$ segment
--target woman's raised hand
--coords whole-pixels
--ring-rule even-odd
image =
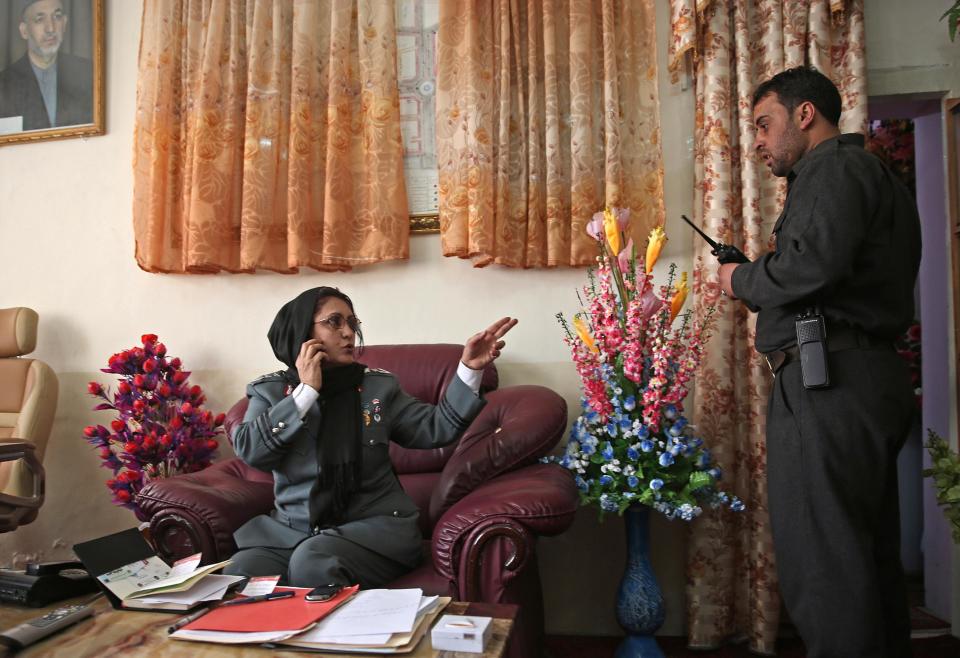
[[[295,364],[301,382],[310,386],[319,392],[322,385],[322,362],[326,355],[324,350],[320,341],[316,339],[309,339],[302,344]]]
[[[469,338],[465,344],[461,359],[462,363],[473,370],[481,370],[499,357],[506,342],[500,339],[517,324],[518,320],[514,318],[505,317],[495,322],[491,326]]]

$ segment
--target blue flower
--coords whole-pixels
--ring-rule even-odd
[[[603,448],[601,452],[601,456],[607,461],[611,461],[614,457],[614,450],[610,442],[605,442]]]
[[[577,475],[575,478],[576,485],[581,492],[588,492],[589,486],[585,480],[581,476]]]
[[[610,512],[618,511],[618,504],[607,494],[602,494],[599,501],[602,510]]]
[[[631,488],[635,488],[639,485],[639,481],[638,477],[634,475],[630,475],[627,479],[627,483]]]
[[[648,427],[643,424],[636,432],[638,438],[644,439],[648,437],[650,433]]]
[[[664,467],[668,467],[674,463],[674,456],[669,452],[662,452],[659,458],[659,464]]]
[[[719,467],[715,467],[708,470],[708,473],[717,481],[721,480],[722,476],[722,471]]]
[[[710,452],[705,450],[700,455],[698,461],[698,466],[705,469],[711,464],[712,458]]]
[[[659,478],[656,478],[650,481],[649,486],[652,490],[656,491],[662,488],[664,484],[663,480]]]
[[[632,446],[627,449],[627,457],[629,460],[636,461],[639,459],[639,452]]]
[[[627,411],[633,411],[636,407],[636,398],[631,395],[626,397],[623,403],[623,408]]]
[[[671,404],[666,406],[664,410],[664,416],[669,419],[673,419],[677,416],[678,412],[676,406]]]
[[[592,424],[599,418],[599,414],[595,411],[591,409],[591,410],[586,412],[584,415],[587,422]]]
[[[649,439],[645,439],[641,441],[640,446],[641,450],[646,453],[653,451],[655,446],[653,441]]]
[[[730,506],[731,510],[737,512],[744,511],[745,507],[744,503],[735,497],[733,501]]]
[[[632,421],[628,418],[624,417],[619,422],[619,426],[622,431],[627,431],[631,429],[632,425]]]
[[[617,433],[617,427],[612,421],[606,425],[606,431],[608,435],[612,437],[616,437]]]
[[[677,423],[669,428],[668,433],[673,437],[679,437],[683,432],[683,428],[681,424]]]
[[[588,456],[588,457],[592,455],[596,452],[596,448],[594,443],[586,442],[582,446],[582,451],[583,455]]]
[[[599,484],[602,486],[607,486],[613,482],[613,477],[608,474],[603,474],[599,479]]]

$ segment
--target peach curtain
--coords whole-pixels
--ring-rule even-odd
[[[696,96],[694,212],[705,231],[739,247],[753,259],[770,248],[770,234],[786,190],[782,180],[774,178],[753,154],[752,91],[759,83],[786,68],[803,64],[816,66],[838,85],[843,99],[842,132],[864,132],[867,115],[865,44],[862,0],[671,0],[672,26],[669,67],[675,78],[691,65]],[[701,319],[714,306],[716,323],[696,384],[693,417],[711,442],[725,473],[724,481],[747,503],[747,513],[737,516],[706,515],[692,526],[688,558],[688,621],[690,646],[713,647],[730,638],[747,638],[752,651],[773,654],[781,610],[766,500],[765,417],[771,374],[753,347],[755,319],[742,305],[720,297],[715,260],[705,245],[694,238],[696,313]]]
[[[622,1],[616,0],[445,0],[440,3],[438,42],[437,150],[438,158],[442,254],[473,259],[476,267],[494,263],[515,267],[544,267],[592,264],[597,254],[595,244],[583,231],[592,214],[607,205],[632,208],[634,240],[641,246],[650,228],[663,223],[663,173],[660,142],[653,0]]]
[[[145,0],[140,45],[134,156],[134,221],[137,263],[150,272],[273,271],[289,273],[304,265],[319,270],[346,270],[355,265],[408,257],[409,221],[404,183],[395,58],[396,48],[393,3],[369,0]]]

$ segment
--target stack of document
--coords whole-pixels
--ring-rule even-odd
[[[293,597],[263,601],[242,605],[223,605],[212,609],[171,634],[174,639],[233,644],[278,642],[302,633],[311,628],[320,620],[329,615],[339,606],[351,598],[357,592],[358,586],[344,589],[328,601],[308,602],[304,597],[310,590],[306,588],[279,588],[275,591],[291,590],[295,593]]]
[[[364,653],[405,653],[413,650],[442,610],[450,601],[449,597],[423,596],[420,589],[377,589],[361,591],[347,603],[305,632],[281,641],[273,641],[281,648],[287,646],[329,652]]]
[[[122,602],[123,607],[133,607],[137,609],[181,611],[192,609],[202,603],[222,600],[231,586],[243,580],[244,576],[234,576],[214,574],[208,574],[187,590],[183,591],[172,591],[148,594],[134,600]]]
[[[88,572],[93,575],[113,606],[117,608],[167,610],[186,610],[205,600],[214,600],[223,596],[227,589],[237,578],[222,576],[212,580],[207,580],[213,572],[229,564],[231,560],[200,566],[201,554],[196,554],[178,561],[171,567],[156,555],[153,549],[135,528],[74,545],[74,550]],[[141,602],[148,598],[148,603]]]

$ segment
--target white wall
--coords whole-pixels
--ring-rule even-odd
[[[156,275],[138,270],[133,257],[131,163],[141,2],[107,0],[107,134],[103,137],[0,146],[0,308],[24,305],[38,310],[41,320],[36,357],[49,362],[60,378],[60,402],[45,461],[48,477],[48,500],[37,522],[0,538],[0,564],[67,557],[73,543],[135,525],[133,514],[111,505],[103,483],[108,474],[80,435],[85,424],[110,420],[109,412],[95,413],[84,386],[88,380],[111,381],[98,370],[112,353],[135,345],[143,332],[156,333],[193,373],[191,380],[206,389],[209,409],[223,412],[242,395],[246,381],[277,366],[264,335],[279,305],[304,289],[321,284],[339,286],[351,295],[364,322],[367,343],[460,342],[496,317],[509,314],[521,318],[499,363],[503,385],[538,382],[563,394],[573,412],[578,400],[577,380],[553,315],[575,310],[575,289],[586,281],[584,270],[511,270],[494,266],[475,270],[468,261],[440,257],[438,235],[412,237],[410,262],[373,266],[338,275],[305,271],[298,275]],[[623,562],[620,521],[606,522],[598,534],[595,511],[583,510],[574,527],[565,537],[545,540],[540,549],[547,600],[548,629],[552,632],[616,634],[612,597]],[[688,232],[677,226],[680,212],[690,213],[692,96],[663,82],[664,149],[666,154],[668,231],[673,237],[662,259],[689,269]],[[682,619],[683,558],[679,527],[659,529],[653,535],[669,534],[657,552],[675,625]],[[660,22],[666,28],[666,0],[659,0]],[[592,567],[584,567],[582,560],[589,542]]]

